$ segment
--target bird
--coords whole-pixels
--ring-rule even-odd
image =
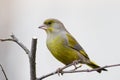
[[[82,63],[83,63],[94,69],[96,68],[100,68],[101,67],[92,61],[91,60],[85,51],[82,47],[77,41],[67,30],[62,22],[57,19],[51,18],[46,19],[43,23],[44,24],[38,27],[39,28],[45,30],[46,34],[47,32],[47,36],[46,43],[47,47],[52,54],[57,60],[66,65],[70,64],[75,61],[78,60],[80,60],[82,65]],[[100,71],[107,71],[107,69],[103,68],[102,69],[98,69],[97,72],[100,73],[102,72]]]

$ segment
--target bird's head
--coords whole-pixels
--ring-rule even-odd
[[[43,29],[48,33],[58,33],[62,31],[66,31],[65,27],[64,26],[59,20],[55,19],[48,19],[44,21],[43,25],[38,28]]]

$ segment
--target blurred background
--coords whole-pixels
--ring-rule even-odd
[[[74,36],[83,47],[86,51],[90,58],[98,64],[102,66],[112,64],[120,63],[120,1],[118,0],[0,0],[0,38],[9,38],[12,33],[14,33],[18,39],[22,42],[30,49],[32,36],[33,38],[35,35],[38,39],[37,52],[36,67],[37,65],[37,77],[39,77],[46,74],[54,71],[59,68],[63,66],[63,64],[56,60],[51,54],[48,50],[45,43],[46,41],[46,33],[42,30],[38,29],[38,26],[42,25],[44,20],[48,18],[54,18],[58,19],[63,22],[66,27],[70,33]],[[0,42],[0,64],[2,64],[9,80],[29,80],[30,76],[29,71],[29,61],[27,56],[23,50],[15,43],[11,42]],[[96,73],[97,72],[85,73],[65,74],[62,76],[55,75],[47,78],[43,80],[97,80],[116,80],[120,79],[120,69],[119,67],[115,67],[113,68],[108,68],[109,72],[104,72],[100,74]],[[0,68],[0,80],[5,80],[5,79],[1,70]],[[83,65],[82,69],[90,68],[84,65]]]

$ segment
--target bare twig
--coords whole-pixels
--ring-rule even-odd
[[[23,42],[19,42],[17,38],[16,38],[12,33],[11,38],[5,39],[0,39],[0,41],[12,41],[17,43],[26,53],[26,55],[27,53],[29,58],[30,64],[30,70],[31,80],[41,80],[50,76],[54,75],[58,73],[61,73],[61,75],[65,73],[71,73],[86,72],[91,72],[99,70],[104,68],[108,68],[113,67],[120,66],[120,64],[109,65],[94,69],[90,69],[78,70],[79,69],[64,71],[64,70],[69,67],[73,65],[75,65],[74,62],[61,68],[60,67],[60,71],[56,70],[57,71],[52,72],[41,77],[36,79],[36,65],[35,61],[36,57],[36,51],[37,39],[35,38],[32,39],[32,42],[31,51],[28,51],[30,50],[25,47],[27,46],[23,46],[25,45],[21,43]],[[8,80],[6,75],[1,65],[0,65],[6,78],[6,80]],[[76,64],[81,63],[81,62],[79,59]]]
[[[16,38],[14,34],[10,35],[12,37],[10,38],[4,39],[0,39],[0,41],[12,41],[17,43],[26,53],[27,54],[31,53],[30,52],[28,48],[27,50],[27,47],[21,42]]]
[[[36,80],[36,65],[35,61],[36,57],[36,48],[37,42],[37,38],[33,38],[32,40],[31,51],[21,42],[16,38],[18,37],[14,37],[16,36],[12,34],[11,37],[11,38],[4,39],[0,39],[0,41],[12,41],[17,43],[26,53],[27,54],[28,54],[30,65],[30,75],[31,79],[30,77],[31,80]]]
[[[55,71],[46,75],[44,75],[40,78],[36,79],[38,80],[41,80],[45,78],[58,73],[58,70]],[[61,73],[62,75],[62,71],[68,67],[72,66],[72,64],[70,64],[65,66],[61,68],[60,67]]]
[[[32,41],[31,49],[31,53],[29,55],[30,69],[30,73],[31,77],[30,75],[31,79],[32,80],[36,80],[36,62],[35,64],[36,56],[36,48],[37,42],[37,38],[33,38]]]
[[[62,69],[61,67],[62,71],[61,72],[62,74],[67,73],[72,73],[85,72],[91,72],[99,70],[104,68],[108,68],[113,67],[120,66],[120,64],[117,64],[105,66],[99,68],[93,69],[89,69],[79,70],[75,70],[63,71],[65,69],[73,65],[73,64],[74,63],[70,64],[66,66],[65,65]],[[57,69],[56,71],[52,72],[41,77],[36,80],[41,80],[48,77],[52,75],[54,75],[58,73]]]
[[[91,72],[103,69],[104,68],[108,68],[113,67],[120,66],[120,64],[116,64],[112,65],[109,65],[98,68],[92,69],[87,69],[81,70],[69,71],[63,71],[63,73],[73,73],[86,72]]]
[[[40,78],[36,79],[38,80],[41,80],[52,75],[61,73],[62,76],[64,74],[63,70],[73,65],[74,65],[74,61],[73,63],[63,66],[65,67],[60,68],[60,72],[58,72],[58,70],[55,71],[46,75],[44,75]],[[77,64],[81,62],[81,60],[77,60],[77,61],[76,65]]]
[[[1,64],[0,65],[0,66],[4,75],[6,80],[8,80],[7,76]]]

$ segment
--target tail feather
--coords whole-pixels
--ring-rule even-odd
[[[99,66],[93,62],[91,60],[90,63],[86,64],[89,66],[94,69],[95,68],[100,68],[100,66]],[[99,73],[101,73],[101,71],[106,71],[108,70],[103,68],[96,71]]]

